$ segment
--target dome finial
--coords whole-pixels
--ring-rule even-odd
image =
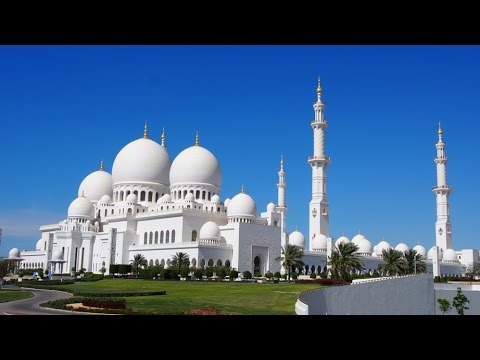
[[[318,76],[318,83],[316,91],[316,92],[319,96],[322,92],[322,90],[320,80],[320,76]]]
[[[144,130],[143,138],[146,139],[148,139],[148,132],[147,121],[145,121]]]
[[[100,163],[100,171],[103,171],[104,169],[103,158]]]
[[[281,161],[280,162],[281,170],[283,170],[284,165],[284,161],[283,154],[281,154]]]
[[[196,131],[196,133],[195,146],[199,146],[199,138],[198,131]]]
[[[443,131],[441,127],[441,123],[439,120],[439,127],[438,132],[439,140],[442,140]]]
[[[241,192],[244,193],[245,193],[244,185],[242,183],[242,187]]]
[[[165,141],[166,137],[165,134],[165,130],[163,126],[162,130],[161,141],[161,146],[164,147],[165,147]]]

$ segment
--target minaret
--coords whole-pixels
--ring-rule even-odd
[[[432,191],[436,194],[436,209],[437,213],[436,226],[436,245],[443,251],[452,248],[452,243],[451,239],[452,233],[449,212],[449,197],[452,190],[450,186],[447,185],[446,176],[446,166],[448,159],[445,154],[445,149],[446,145],[442,139],[443,132],[439,123],[438,135],[439,139],[437,143],[436,142],[437,155],[434,160],[436,165],[437,175],[437,186],[434,187]]]
[[[330,163],[330,157],[325,155],[325,131],[327,126],[327,122],[324,118],[324,113],[325,105],[321,99],[322,91],[320,83],[320,78],[318,78],[318,86],[316,91],[317,95],[317,100],[313,105],[315,117],[311,124],[313,129],[314,143],[314,153],[312,157],[309,157],[308,162],[312,168],[312,198],[309,207],[309,237],[310,251],[313,239],[321,234],[329,237],[329,206],[326,193],[327,169]]]
[[[286,232],[286,217],[287,207],[285,204],[285,191],[287,184],[285,181],[285,175],[283,155],[282,154],[280,164],[280,169],[278,173],[279,177],[279,180],[277,184],[278,190],[278,200],[277,204],[278,204],[276,208],[277,212],[281,213],[281,232],[283,237]]]

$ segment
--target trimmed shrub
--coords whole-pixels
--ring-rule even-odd
[[[132,266],[129,264],[119,264],[118,267],[118,273],[122,275],[126,275],[132,272]]]
[[[126,303],[125,299],[105,299],[91,298],[87,298],[82,300],[82,305],[90,307],[95,307],[109,309],[126,309]]]
[[[280,279],[281,277],[281,273],[277,271],[277,272],[274,273],[273,277],[277,279]]]
[[[318,276],[314,273],[311,273],[310,276],[311,279],[316,279],[317,277]]]
[[[101,274],[86,273],[84,277],[79,280],[82,282],[95,282],[101,280],[103,280],[104,276]]]
[[[268,271],[265,275],[266,278],[268,279],[272,279],[273,277],[273,273],[269,272]]]
[[[117,273],[119,273],[119,265],[117,264],[111,264],[109,267],[109,272],[112,276],[113,275]]]
[[[230,272],[230,276],[229,274],[231,280],[238,278],[239,272],[236,270],[231,270]]]
[[[214,272],[212,267],[207,267],[205,270],[205,274],[208,278],[212,277]]]
[[[293,272],[292,274],[291,272],[291,279],[296,280],[298,278],[299,274],[297,272]]]
[[[245,271],[241,274],[243,274],[243,278],[246,279],[252,279],[252,275],[250,271]]]
[[[179,271],[176,269],[171,269],[171,271],[170,275],[172,280],[179,280]]]
[[[226,276],[226,272],[224,268],[222,267],[220,267],[216,273],[216,275],[220,278],[224,278]]]
[[[150,269],[139,269],[139,275],[141,279],[147,280],[152,279],[151,273]]]
[[[199,279],[201,280],[203,276],[203,270],[201,269],[195,269],[193,273],[195,278]]]
[[[312,280],[296,280],[295,283],[302,284],[313,284],[311,283],[318,284],[328,286],[337,285],[335,286],[344,285],[349,285],[352,283],[351,282],[339,279],[317,279],[319,278]]]
[[[180,276],[183,278],[186,278],[188,276],[189,272],[188,268],[182,268],[180,272]]]
[[[254,276],[257,278],[258,277],[262,277],[262,274],[259,272],[255,272]]]

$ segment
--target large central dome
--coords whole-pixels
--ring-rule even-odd
[[[194,145],[181,152],[175,159],[172,164],[170,172],[170,181],[171,185],[192,184],[204,184],[213,185],[219,188],[221,187],[221,171],[219,163],[215,156],[208,150],[198,145]]]
[[[162,184],[168,186],[169,184],[169,173],[171,162],[165,147],[147,138],[141,138],[128,144],[120,151],[115,159],[112,170],[112,177],[113,185],[120,183],[145,182]]]

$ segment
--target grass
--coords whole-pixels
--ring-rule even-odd
[[[246,283],[212,282],[193,282],[141,280],[108,279],[97,282],[58,286],[58,289],[67,289],[73,293],[86,292],[97,292],[101,293],[114,292],[143,291],[153,291],[166,290],[166,295],[160,296],[126,297],[127,307],[136,312],[156,314],[182,314],[188,310],[203,308],[216,308],[226,313],[260,315],[284,315],[295,314],[294,305],[300,293],[307,290],[319,288],[319,285],[305,284],[268,284]]]
[[[33,296],[33,293],[27,291],[7,290],[0,290],[0,303],[8,302],[18,300],[29,298]]]

